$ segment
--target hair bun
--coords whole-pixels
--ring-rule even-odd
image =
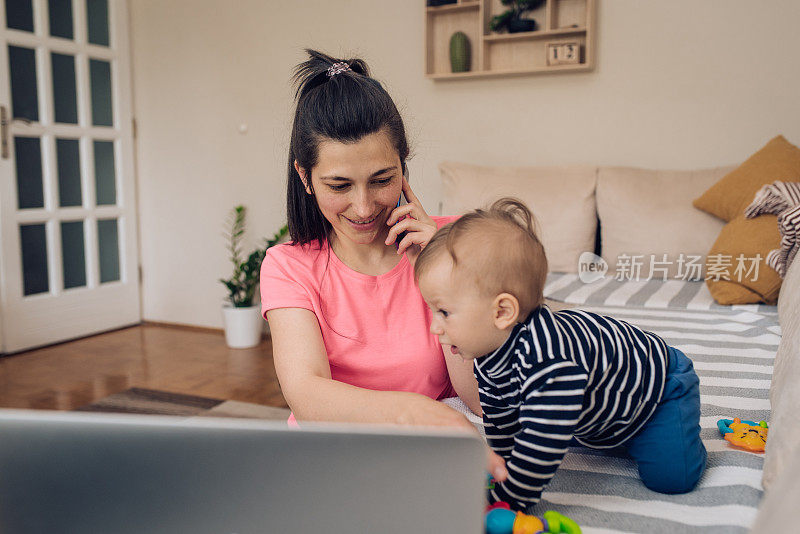
[[[353,59],[347,60],[349,64],[352,71],[364,76],[370,76],[369,69],[365,61],[355,58],[357,59]]]
[[[339,59],[312,49],[306,49],[309,59],[299,64],[294,72],[293,79],[297,89],[294,99],[298,100],[306,95],[313,89],[325,83],[334,76],[344,74],[349,71],[369,77],[369,70],[365,61],[357,58],[349,59]]]

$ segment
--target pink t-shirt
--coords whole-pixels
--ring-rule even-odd
[[[260,283],[263,314],[276,308],[301,308],[311,310],[317,317],[328,357],[332,378],[356,386],[374,390],[415,392],[437,399],[455,396],[448,374],[441,346],[436,337],[430,333],[431,314],[414,282],[413,268],[405,254],[393,269],[379,276],[362,274],[347,267],[328,246],[282,244],[269,249],[261,266]],[[432,217],[439,228],[457,217]]]

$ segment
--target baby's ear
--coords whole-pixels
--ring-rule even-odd
[[[500,293],[495,299],[493,303],[493,319],[496,327],[501,330],[504,330],[516,323],[520,312],[520,307],[518,299],[514,296],[508,293]]]

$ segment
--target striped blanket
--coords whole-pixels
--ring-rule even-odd
[[[592,289],[577,280],[577,276],[554,274],[549,278],[545,294],[551,299],[580,304],[580,308],[621,319],[657,334],[690,357],[700,378],[701,402],[701,435],[709,454],[707,469],[696,490],[686,495],[666,495],[647,490],[639,479],[635,464],[622,450],[598,451],[581,447],[570,448],[561,466],[543,494],[541,502],[528,511],[539,515],[550,508],[576,519],[586,534],[635,533],[746,533],[754,521],[762,492],[763,455],[735,448],[722,438],[717,428],[717,419],[739,417],[756,421],[769,420],[770,406],[768,397],[773,361],[779,342],[780,331],[775,306],[752,305],[731,307],[715,305],[702,282],[663,281],[653,282],[597,282]]]
[[[549,273],[544,290],[545,298],[581,306],[607,306],[681,309],[696,310],[722,310],[749,311],[769,315],[777,313],[775,306],[759,304],[724,306],[714,301],[704,281],[663,280],[619,281],[610,276],[588,284],[581,281],[576,273]]]

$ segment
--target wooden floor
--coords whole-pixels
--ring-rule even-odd
[[[228,349],[221,332],[156,325],[141,325],[10,356],[0,357],[0,408],[17,408],[71,410],[132,387],[139,387],[282,407],[287,407],[279,387],[273,363],[271,341],[267,338],[257,347],[250,349]]]

